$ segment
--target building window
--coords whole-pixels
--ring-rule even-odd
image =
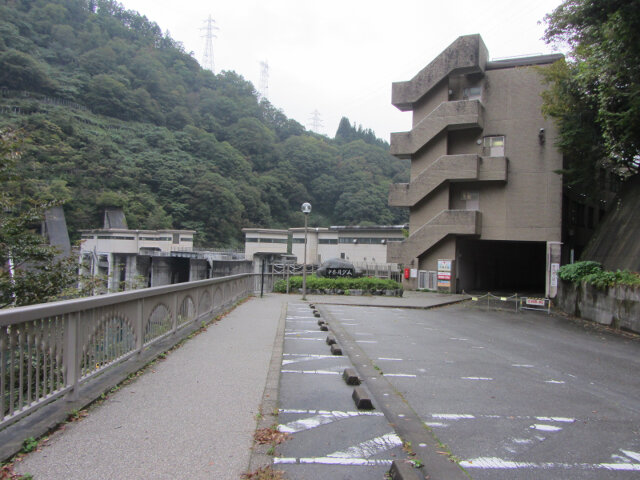
[[[461,194],[461,199],[463,202],[466,210],[479,210],[479,192],[475,191],[463,191]]]
[[[484,137],[483,152],[483,156],[494,157],[500,157],[505,156],[505,136],[488,136]]]
[[[324,244],[337,245],[338,243],[338,239],[319,239],[319,244]]]
[[[98,234],[97,239],[110,240],[135,240],[135,237],[124,236],[108,235],[99,235]]]
[[[479,86],[474,87],[463,88],[463,100],[481,100],[482,88]]]
[[[295,244],[304,244],[304,238],[292,238],[292,243]]]

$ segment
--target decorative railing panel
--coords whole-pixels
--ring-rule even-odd
[[[208,320],[236,301],[254,292],[253,274],[242,274],[232,276],[72,300],[0,310],[0,429],[67,393],[76,395],[84,382],[90,380],[102,382],[100,374],[113,368],[127,359],[140,354],[151,345],[171,335],[182,336],[184,327]]]

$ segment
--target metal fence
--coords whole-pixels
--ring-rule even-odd
[[[524,310],[543,311],[550,314],[551,300],[547,298],[542,298],[526,296],[519,296],[517,293],[509,296],[503,295],[495,295],[488,291],[486,294],[478,295],[479,294],[471,295],[472,304],[498,309],[511,310],[517,312]]]
[[[90,379],[100,380],[100,374],[141,353],[168,336],[181,337],[191,330],[188,326],[210,320],[255,290],[253,273],[99,296],[9,309],[0,311],[0,429],[65,395],[75,398],[80,387]]]

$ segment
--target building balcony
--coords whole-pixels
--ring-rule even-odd
[[[418,257],[449,235],[481,235],[481,212],[473,210],[444,210],[402,242],[392,242],[388,243],[387,258],[388,263],[396,263],[409,264],[411,260]]]
[[[391,133],[390,153],[399,158],[409,158],[445,129],[455,130],[469,128],[483,128],[484,120],[484,108],[479,100],[463,100],[457,101],[443,102],[421,121],[409,132],[403,132]]]
[[[413,106],[417,102],[440,82],[452,74],[465,74],[483,72],[487,63],[488,51],[479,34],[460,36],[410,81],[392,83],[392,104],[402,111],[413,110]]]
[[[399,207],[412,207],[445,182],[466,181],[507,181],[507,167],[508,163],[506,157],[481,157],[477,155],[446,155],[439,158],[431,165],[418,174],[411,183],[394,184],[390,186],[388,202],[390,206]]]

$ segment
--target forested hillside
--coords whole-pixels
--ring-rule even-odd
[[[379,223],[406,223],[406,210],[387,207],[388,184],[408,180],[408,162],[396,159],[388,154],[388,145],[369,130],[352,126],[344,118],[334,140],[314,134],[264,100],[260,101],[253,85],[234,72],[212,73],[204,69],[156,24],[110,0],[0,0],[0,129],[17,129],[24,138],[20,172],[32,181],[24,183],[22,195],[64,198],[67,220],[73,239],[79,229],[100,227],[101,210],[106,206],[123,206],[131,228],[191,228],[197,230],[199,245],[235,246],[242,241],[242,226],[283,227],[302,225],[301,202],[313,203],[312,225]]]

